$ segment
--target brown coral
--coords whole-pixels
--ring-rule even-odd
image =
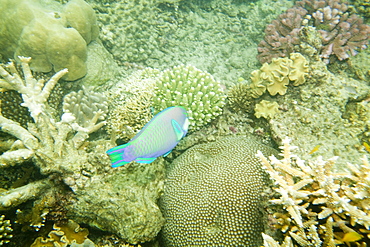
[[[299,32],[304,26],[311,25],[315,27],[321,35],[322,45],[320,56],[328,63],[330,58],[335,57],[341,61],[357,54],[358,50],[363,49],[367,47],[370,34],[370,26],[363,23],[362,18],[349,12],[347,4],[338,0],[317,0],[313,1],[307,0],[296,1],[296,6],[289,9],[266,27],[264,40],[262,40],[258,46],[259,55],[257,57],[261,63],[267,62],[271,62],[273,58],[282,57],[286,57],[291,53],[298,50],[298,46],[300,42]]]

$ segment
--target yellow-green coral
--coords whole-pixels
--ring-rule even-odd
[[[177,105],[185,107],[189,115],[190,125],[190,129],[193,130],[199,129],[219,115],[221,114],[223,106],[224,106],[226,97],[221,87],[220,83],[215,80],[211,74],[202,71],[190,65],[179,65],[171,69],[165,70],[156,85],[154,101],[153,105],[156,112],[158,112],[168,107]]]
[[[277,94],[283,95],[286,93],[289,82],[292,81],[294,86],[302,85],[305,81],[305,76],[308,72],[308,62],[301,54],[297,53],[291,53],[290,58],[274,58],[270,64],[264,63],[262,67],[258,70],[253,71],[251,74],[251,93],[254,98],[257,98],[263,94],[266,90],[273,96]]]
[[[279,112],[279,106],[277,102],[273,102],[264,100],[263,99],[260,103],[256,104],[255,109],[255,115],[257,118],[261,118],[262,117],[266,119],[270,119],[273,118],[274,115]]]
[[[168,168],[168,174],[161,203],[162,210],[166,221],[162,230],[165,246],[251,246],[255,247],[262,243],[261,234],[265,220],[261,212],[261,194],[265,188],[266,176],[255,154],[258,150],[262,150],[267,156],[277,152],[273,149],[262,144],[250,137],[242,136],[227,136],[213,142],[197,145],[189,149],[175,160]]]
[[[3,0],[0,6],[1,15],[0,20],[1,25],[0,30],[1,34],[0,39],[0,54],[7,58],[18,58],[18,56],[25,56],[34,58],[30,64],[32,70],[39,72],[48,72],[52,70],[57,71],[68,67],[69,73],[63,77],[67,80],[75,80],[82,77],[86,74],[86,67],[85,63],[87,56],[86,44],[97,37],[98,30],[94,11],[88,4],[81,0],[73,0],[67,3],[64,7],[56,3],[46,6],[42,1],[20,0]]]
[[[10,240],[13,236],[12,234],[13,228],[12,230],[10,220],[5,220],[5,216],[4,215],[0,215],[0,246],[4,245],[10,242]]]
[[[35,247],[56,246],[65,247],[69,245],[69,244],[73,244],[73,246],[95,246],[87,237],[90,232],[86,229],[80,227],[77,223],[72,220],[68,220],[67,222],[54,224],[52,232],[50,231],[47,238],[40,237],[36,238],[34,242],[30,247]]]
[[[270,215],[272,227],[279,229],[284,233],[285,239],[281,246],[293,246],[288,244],[294,240],[297,246],[332,246],[356,241],[357,246],[366,246],[366,242],[370,241],[369,235],[370,221],[370,165],[366,156],[362,157],[362,166],[348,164],[345,172],[334,171],[337,157],[325,160],[320,156],[315,159],[305,161],[296,156],[293,152],[297,147],[290,145],[290,138],[284,138],[282,148],[282,160],[278,160],[275,156],[265,157],[260,151],[258,155],[274,183],[273,187],[276,193],[271,195]],[[280,246],[277,242],[264,234],[265,246]],[[274,211],[278,208],[274,205],[282,206],[282,211]]]

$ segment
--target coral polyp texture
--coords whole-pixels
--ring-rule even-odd
[[[12,234],[13,230],[11,226],[10,220],[5,219],[5,215],[0,215],[0,246],[2,246],[10,242],[13,236]]]
[[[0,54],[5,58],[13,58],[17,59],[18,56],[29,56],[34,58],[30,64],[31,69],[35,71],[42,72],[58,71],[65,68],[69,68],[69,73],[65,75],[63,79],[70,80],[75,80],[83,77],[86,73],[87,44],[92,40],[96,39],[98,34],[98,28],[94,11],[87,3],[82,0],[74,0],[70,1],[64,6],[56,3],[47,5],[44,1],[18,0],[4,0],[0,7],[0,12],[3,13],[0,17],[1,27],[0,46],[4,48],[0,50]]]
[[[261,63],[267,62],[271,62],[273,58],[288,56],[291,52],[299,51],[300,38],[300,30],[305,26],[314,26],[321,35],[322,44],[319,53],[322,59],[328,63],[334,56],[341,61],[357,54],[359,50],[366,48],[369,42],[370,34],[370,26],[363,23],[362,18],[355,14],[349,12],[347,3],[337,0],[316,0],[312,1],[306,0],[296,1],[295,7],[289,9],[266,27],[264,40],[262,40],[258,46],[259,55],[257,57]]]
[[[225,100],[226,96],[219,82],[215,80],[211,74],[200,70],[190,65],[179,65],[171,69],[165,70],[156,84],[155,96],[153,105],[156,112],[158,112],[172,106],[182,106],[187,110],[189,117],[191,130],[195,130],[199,129],[208,123],[222,113],[222,109],[225,104]]]
[[[280,160],[274,156],[267,157],[259,151],[258,156],[273,181],[273,188],[275,192],[270,199],[270,221],[273,228],[282,232],[284,236],[284,241],[281,246],[333,246],[341,244],[349,244],[354,242],[359,246],[365,246],[369,242],[370,222],[370,165],[366,155],[362,159],[362,165],[355,165],[348,163],[345,171],[336,171],[335,166],[338,156],[325,160],[321,156],[307,161],[301,159],[293,152],[298,147],[290,145],[290,138],[285,138],[282,142]],[[267,235],[264,235],[264,243],[265,247],[279,246],[277,241]]]
[[[261,150],[266,155],[278,153],[274,149],[260,143],[251,137],[241,136],[226,136],[213,142],[197,145],[184,152],[169,165],[165,188],[160,205],[166,221],[162,230],[165,246],[260,246],[262,242],[261,233],[266,222],[260,210],[261,204],[261,193],[266,187],[266,176],[256,155],[257,150]]]

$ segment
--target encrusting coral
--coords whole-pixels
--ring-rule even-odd
[[[156,112],[158,112],[171,106],[176,106],[176,105],[185,107],[188,113],[190,122],[189,130],[195,130],[199,129],[221,114],[225,101],[226,96],[223,91],[219,82],[216,81],[211,74],[202,71],[190,65],[179,65],[171,69],[165,70],[156,84],[155,96],[153,106]]]
[[[359,166],[348,163],[346,171],[335,171],[335,164],[338,157],[325,160],[320,156],[313,160],[304,161],[294,154],[295,146],[290,146],[290,138],[284,138],[281,155],[282,159],[277,159],[275,155],[268,158],[259,151],[257,155],[272,179],[275,192],[270,201],[270,223],[273,228],[282,231],[285,237],[284,242],[280,245],[272,238],[264,234],[264,242],[266,247],[275,246],[334,246],[340,244],[355,242],[359,246],[365,246],[370,239],[370,165],[366,156],[362,158],[363,165]]]
[[[58,247],[74,246],[96,246],[87,237],[89,233],[88,229],[81,228],[77,223],[72,220],[68,220],[67,222],[63,223],[58,223],[54,224],[52,231],[50,231],[47,238],[40,237],[36,238],[33,244],[29,247],[60,246]]]
[[[262,117],[266,119],[270,119],[274,117],[273,116],[279,112],[278,106],[279,108],[279,106],[277,102],[273,102],[264,100],[263,99],[260,103],[256,104],[255,109],[255,115],[257,118],[261,118]]]
[[[283,95],[286,93],[289,82],[292,81],[294,86],[302,85],[305,81],[305,77],[309,70],[308,65],[308,61],[299,53],[291,53],[290,58],[273,58],[271,63],[264,63],[262,67],[258,70],[253,71],[251,74],[251,82],[250,86],[252,97],[256,98],[260,96],[267,90],[273,96],[277,94]]]
[[[251,137],[241,136],[225,136],[213,142],[196,145],[184,152],[169,165],[165,188],[160,205],[166,221],[162,230],[162,234],[165,246],[190,246],[194,245],[205,246],[257,246],[262,243],[261,233],[266,220],[260,211],[261,203],[261,194],[267,184],[266,175],[259,163],[258,159],[254,154],[260,149],[267,155],[277,153],[274,149],[260,143]]]

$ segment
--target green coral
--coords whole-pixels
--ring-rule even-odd
[[[188,111],[190,122],[190,129],[193,130],[199,129],[221,114],[223,106],[225,105],[225,95],[221,87],[220,83],[216,81],[211,74],[202,71],[190,65],[179,65],[171,69],[165,70],[156,85],[154,101],[153,105],[156,112],[158,112],[168,107],[177,105],[185,107]]]
[[[33,71],[41,72],[58,71],[68,67],[69,73],[63,77],[67,80],[75,80],[82,77],[86,74],[86,65],[87,51],[86,44],[97,37],[98,31],[95,14],[92,8],[82,0],[73,0],[69,2],[63,7],[62,5],[55,3],[47,5],[41,1],[21,0],[4,0],[0,7],[0,12],[3,13],[0,17],[1,28],[0,47],[3,47],[0,53],[4,58],[18,58],[18,56],[33,57],[32,61],[30,65]]]
[[[3,215],[1,215],[0,218],[0,246],[4,245],[5,244],[10,242],[10,239],[14,236],[11,234],[13,230],[11,227],[11,225],[10,220],[5,220],[5,216]]]
[[[169,167],[163,196],[160,205],[166,221],[162,230],[165,246],[261,246],[262,242],[261,233],[266,223],[261,211],[261,194],[265,188],[266,176],[256,155],[258,149],[266,155],[276,154],[275,150],[262,144],[250,137],[242,136],[227,136],[214,142],[197,145],[189,149],[175,160]]]

